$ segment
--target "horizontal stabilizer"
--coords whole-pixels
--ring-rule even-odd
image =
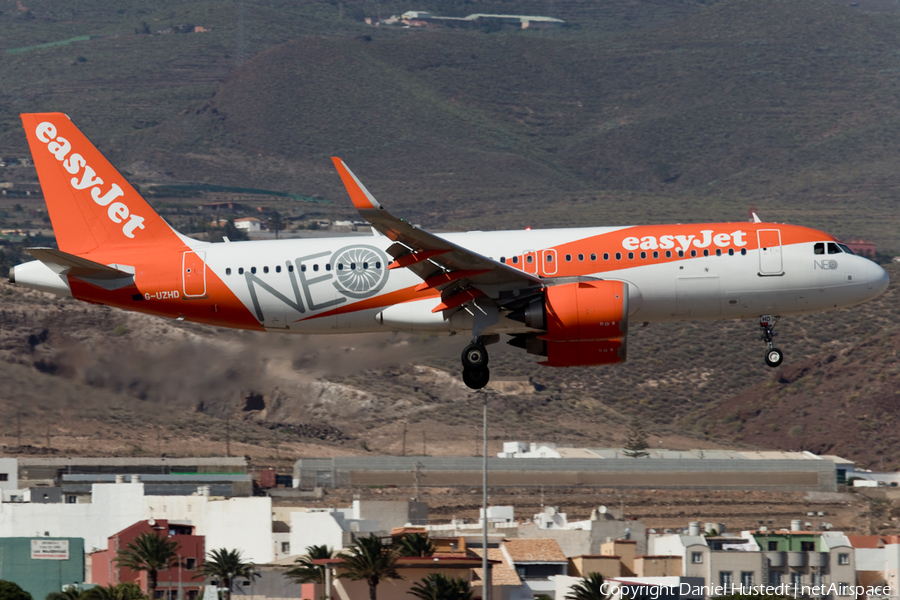
[[[26,252],[46,265],[58,274],[86,279],[103,280],[128,279],[133,278],[134,274],[80,257],[51,248],[25,248]]]

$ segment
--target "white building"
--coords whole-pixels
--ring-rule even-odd
[[[106,548],[108,537],[138,521],[156,518],[186,522],[194,526],[198,535],[206,536],[207,550],[223,548],[240,550],[244,558],[255,563],[267,563],[275,558],[272,528],[271,498],[265,497],[237,498],[224,499],[202,495],[188,496],[145,496],[143,483],[96,484],[92,485],[91,502],[74,504],[62,503],[0,503],[0,537],[75,537],[84,539],[86,552]]]
[[[262,223],[259,219],[252,217],[234,219],[234,225],[236,229],[252,232],[259,232],[262,228]]]
[[[303,555],[307,547],[314,545],[323,545],[336,550],[347,547],[357,535],[379,532],[389,532],[396,527],[402,527],[409,524],[411,513],[418,503],[403,501],[376,501],[354,500],[352,506],[347,508],[310,509],[290,512],[290,524],[289,545],[292,555]]]
[[[18,495],[18,461],[14,458],[0,458],[0,501],[4,502],[8,502],[12,500],[12,496]]]

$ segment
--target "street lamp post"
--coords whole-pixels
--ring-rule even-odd
[[[487,427],[488,423],[487,418],[487,406],[488,394],[482,391],[483,405],[483,482],[482,515],[483,540],[482,538],[483,553],[482,566],[483,592],[482,596],[483,600],[491,600],[491,578],[490,567],[488,559],[488,522],[487,511],[488,489],[487,459],[488,445]]]

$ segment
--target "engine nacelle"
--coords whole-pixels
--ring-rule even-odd
[[[524,348],[530,353],[546,356],[547,360],[539,364],[556,367],[601,365],[618,363],[626,361],[628,306],[628,284],[623,282],[602,280],[564,284],[550,287],[545,290],[543,298],[536,299],[523,310],[510,315],[511,318],[523,321],[530,327],[545,330],[543,334],[519,336],[509,343]]]

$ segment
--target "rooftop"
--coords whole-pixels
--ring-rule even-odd
[[[503,547],[506,551],[513,562],[517,563],[522,562],[566,562],[568,560],[555,539],[515,539],[503,541]]]

